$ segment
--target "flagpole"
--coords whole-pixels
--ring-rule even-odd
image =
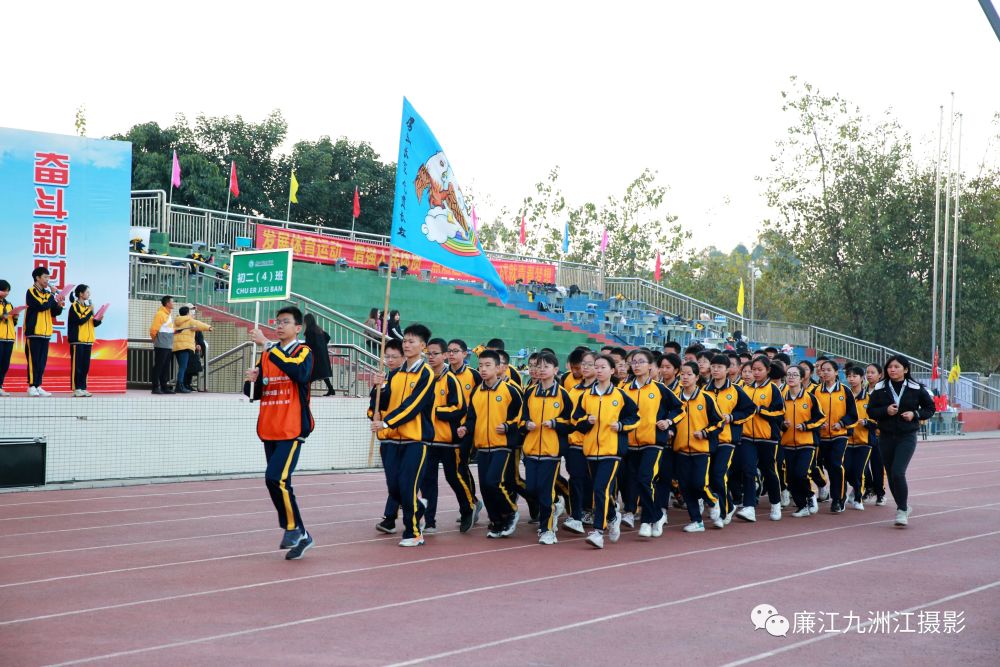
[[[381,332],[381,339],[379,359],[379,368],[380,372],[384,361],[387,338],[392,271],[392,265],[393,245],[390,243],[389,247],[387,280],[386,284]],[[380,409],[382,383],[379,383],[376,389],[375,399],[373,413],[373,419],[376,414],[381,418]],[[374,453],[375,449],[376,433],[372,432],[370,439],[368,458],[368,467],[371,468],[374,463]]]
[[[943,133],[943,105],[939,106],[939,139],[936,159],[935,176],[935,199],[934,232],[932,293],[932,343],[931,358],[934,359],[937,349],[937,323],[938,309],[937,302],[938,280],[939,238],[940,228],[940,206],[941,184],[940,178],[941,156]]]
[[[949,356],[952,367],[954,366],[955,358],[955,342],[957,313],[956,308],[957,282],[957,259],[959,236],[960,204],[961,169],[961,153],[962,135],[963,113],[958,113],[958,144],[955,177],[954,181],[955,201],[953,232],[952,266],[951,305],[950,340],[950,349]],[[949,402],[953,404],[957,387],[952,383]]]
[[[949,193],[952,182],[951,163],[954,123],[954,94],[952,91],[949,118],[949,135],[947,151],[945,186],[945,205],[943,227],[941,296],[940,309],[940,334],[939,338],[942,351],[941,357],[944,357],[943,352],[946,341],[948,270],[948,249],[950,206],[951,199]],[[939,389],[943,395],[947,389],[947,384],[942,376]]]
[[[356,217],[352,216],[351,238],[352,242],[353,241],[355,237],[355,229]]]

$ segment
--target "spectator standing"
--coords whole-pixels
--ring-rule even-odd
[[[154,347],[154,362],[151,381],[152,381],[152,394],[169,394],[174,392],[169,388],[170,361],[173,348],[174,328],[174,321],[172,316],[173,306],[173,297],[164,295],[161,299],[161,307],[154,316],[149,331]]]
[[[336,393],[331,383],[332,371],[328,349],[330,338],[329,334],[319,327],[314,316],[310,313],[304,316],[304,336],[306,345],[313,351],[313,366],[311,381],[323,380],[327,388],[326,396],[332,396]]]
[[[403,329],[401,323],[400,314],[398,310],[392,310],[389,315],[388,332],[388,337],[399,340],[403,340]]]
[[[177,361],[177,371],[174,392],[179,393],[191,393],[191,389],[185,386],[185,380],[190,357],[195,354],[195,331],[212,331],[211,326],[194,318],[190,312],[190,307],[186,305],[180,308],[178,317],[174,322],[175,331],[172,348],[173,354]]]

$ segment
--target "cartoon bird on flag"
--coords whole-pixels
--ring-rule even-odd
[[[467,219],[467,208],[463,197],[456,183],[446,156],[442,151],[433,155],[419,168],[414,183],[418,202],[422,201],[424,192],[428,190],[428,202],[430,206],[421,230],[429,240],[438,243],[445,243],[449,238],[458,237],[468,239],[472,236]]]

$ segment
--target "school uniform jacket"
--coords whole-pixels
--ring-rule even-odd
[[[521,446],[524,457],[559,460],[568,445],[568,435],[573,428],[571,420],[573,411],[572,400],[568,391],[557,383],[553,384],[547,391],[540,385],[534,385],[525,392],[520,425],[522,435]],[[530,421],[537,425],[533,431],[527,431],[526,424]],[[542,423],[551,421],[555,421],[554,428],[544,427]]]
[[[433,392],[434,374],[422,357],[409,366],[404,365],[390,372],[382,389],[380,407],[381,419],[387,426],[376,434],[380,441],[392,443],[430,442],[434,435],[431,413],[433,405]]]
[[[680,384],[679,377],[675,377],[675,379],[670,383],[665,385],[675,396],[679,398],[681,390],[681,386]]]
[[[568,391],[577,384],[582,381],[582,378],[578,379],[573,376],[571,371],[567,371],[562,374],[559,382],[560,386],[561,386]]]
[[[819,435],[821,439],[830,439],[848,436],[848,428],[859,419],[853,394],[848,387],[838,380],[832,388],[822,385],[815,390],[814,394],[826,418],[824,424],[820,427]],[[839,428],[832,428],[838,421],[843,425]]]
[[[657,421],[669,419],[674,424],[684,418],[683,406],[677,397],[661,383],[649,380],[640,385],[636,379],[623,388],[625,392],[637,405],[639,420],[635,429],[628,433],[629,446],[636,449],[653,446],[670,446],[670,434],[674,428],[662,431],[655,426]]]
[[[92,307],[77,301],[69,308],[67,336],[69,344],[88,344],[92,345],[95,341],[95,327],[100,325],[102,321],[94,319],[94,311]]]
[[[464,419],[467,405],[460,383],[453,373],[446,366],[444,372],[435,378],[433,386],[433,405],[431,414],[434,434],[430,444],[437,446],[458,447],[461,441],[456,432]]]
[[[628,432],[634,430],[638,424],[638,409],[635,403],[619,388],[612,384],[603,393],[595,382],[587,392],[581,394],[573,414],[573,419],[576,429],[585,434],[582,446],[584,455],[589,458],[621,458],[628,450]],[[588,419],[589,414],[596,416],[596,423],[591,425]],[[618,432],[612,431],[610,426],[617,422],[620,427]]]
[[[575,410],[580,398],[583,394],[591,389],[594,383],[586,384],[582,381],[568,390],[571,401],[572,408]],[[577,449],[582,449],[585,434],[575,428],[568,434],[568,442],[570,447]]]
[[[712,396],[701,387],[697,387],[692,395],[688,397],[682,390],[680,400],[684,408],[685,418],[677,426],[677,430],[673,442],[673,449],[675,453],[688,455],[699,454],[708,454],[715,450],[718,442],[718,435],[724,425],[724,419],[718,411],[715,401]],[[702,430],[707,437],[701,439],[695,438],[693,434]]]
[[[302,341],[294,340],[286,346],[274,345],[265,350],[257,366],[259,379],[254,384],[254,399],[259,401],[260,407],[257,425],[258,436],[264,441],[279,441],[305,438],[313,431],[314,423],[309,406],[310,396],[310,380],[313,362],[311,350]],[[249,396],[250,382],[244,384],[244,393]]]
[[[849,431],[848,446],[866,445],[871,445],[873,436],[875,431],[875,423],[869,420],[868,408],[870,401],[870,393],[867,388],[863,387],[861,393],[854,396],[857,413],[857,421]]]
[[[727,380],[723,387],[717,387],[714,380],[704,389],[715,399],[717,409],[722,416],[732,415],[732,421],[725,424],[720,431],[718,440],[720,444],[738,444],[741,438],[744,424],[750,420],[756,410],[756,406],[744,390]]]
[[[473,369],[464,363],[461,368],[457,371],[450,369],[458,381],[464,396],[465,402],[467,406],[469,398],[473,389],[481,383],[481,377],[477,370]]]
[[[498,380],[490,387],[484,382],[474,389],[470,397],[466,418],[464,424],[467,430],[466,440],[478,449],[516,448],[519,444],[518,429],[521,416],[522,400],[521,393],[508,381]],[[496,433],[496,426],[504,426],[504,433]]]
[[[877,422],[880,436],[884,434],[898,435],[915,432],[920,426],[920,421],[930,419],[935,412],[932,394],[925,386],[913,380],[904,380],[899,396],[899,410],[896,415],[888,415],[888,407],[896,402],[889,387],[890,380],[886,379],[876,384],[872,390],[868,407],[868,415]],[[916,416],[912,421],[908,422],[902,419],[901,414],[910,411],[914,412]]]
[[[57,304],[54,294],[48,291],[40,291],[33,286],[27,290],[25,302],[27,306],[24,324],[24,332],[26,336],[50,338],[53,332],[53,319],[63,312],[63,308]]]
[[[744,434],[751,439],[778,442],[780,431],[779,426],[784,417],[784,402],[776,385],[772,381],[768,380],[761,385],[753,384],[747,388],[747,392],[755,406],[755,413],[744,428]]]
[[[5,300],[0,303],[0,316],[6,315],[7,319],[0,318],[0,341],[13,341],[16,335],[17,315],[12,314],[13,308],[12,304]]]
[[[825,421],[825,417],[815,396],[803,387],[796,396],[787,391],[784,396],[784,421],[788,421],[791,425],[782,432],[781,445],[787,447],[798,447],[815,446],[817,442],[817,431]],[[803,425],[805,430],[799,431],[797,426]]]

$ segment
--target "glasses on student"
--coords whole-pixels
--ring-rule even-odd
[[[430,357],[435,357],[444,354],[443,352],[434,352],[428,351],[427,354]]]
[[[446,351],[449,353],[459,354],[462,353],[462,350],[458,348],[451,348]]]
[[[631,365],[642,365],[650,363],[644,358],[637,358],[630,361]]]
[[[292,319],[279,319],[275,321],[276,325],[294,325],[295,321]]]
[[[580,364],[581,369],[582,368],[594,368],[596,364],[592,363],[584,362]]]

